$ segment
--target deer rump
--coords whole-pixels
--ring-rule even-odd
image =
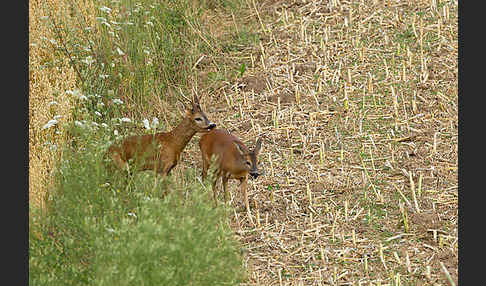
[[[177,163],[178,159],[169,150],[172,149],[167,139],[170,135],[166,133],[161,134],[136,136],[127,137],[120,145],[114,145],[109,148],[109,151],[115,164],[122,169],[126,169],[128,165],[135,171],[153,170],[158,173],[164,173],[164,162],[173,162],[169,164],[165,173],[168,174]]]

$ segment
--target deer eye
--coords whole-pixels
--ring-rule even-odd
[[[251,162],[247,161],[246,164],[246,165],[251,166]]]
[[[200,118],[195,118],[195,121],[199,121],[199,122],[203,120]]]

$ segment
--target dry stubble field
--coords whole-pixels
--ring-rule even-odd
[[[248,269],[249,285],[455,285],[458,278],[458,182],[457,142],[458,132],[457,86],[458,28],[457,1],[434,0],[430,1],[270,1],[246,1],[253,14],[246,19],[260,35],[261,43],[254,47],[244,47],[223,58],[202,60],[197,67],[202,78],[216,68],[213,62],[246,63],[245,73],[235,81],[210,87],[216,92],[208,93],[201,102],[211,120],[253,145],[259,135],[264,137],[260,162],[265,174],[249,184],[251,217],[247,216],[241,194],[237,190],[237,181],[230,181],[231,203],[235,208],[231,223],[238,238],[245,247],[245,264]],[[188,145],[180,165],[202,169],[196,136]],[[207,21],[233,23],[230,17],[218,16]]]

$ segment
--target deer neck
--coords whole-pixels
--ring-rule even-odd
[[[172,130],[169,132],[169,136],[173,137],[172,138],[172,142],[174,142],[174,146],[179,151],[177,152],[182,152],[182,151],[194,135],[195,135],[196,131],[193,127],[192,123],[190,118],[185,117],[178,126],[177,126]]]

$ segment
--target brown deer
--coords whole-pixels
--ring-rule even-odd
[[[215,171],[216,177],[213,182],[212,188],[213,190],[213,198],[216,205],[216,185],[219,178],[222,178],[225,203],[227,200],[227,183],[230,178],[239,180],[242,192],[244,193],[246,209],[250,214],[247,191],[247,187],[248,173],[254,180],[261,174],[257,167],[258,161],[257,157],[261,148],[261,137],[257,140],[255,148],[251,151],[236,137],[230,134],[227,130],[221,129],[215,129],[201,136],[199,144],[202,156],[203,165],[202,170],[202,179],[206,180],[208,168],[210,167],[212,156],[216,155],[216,164],[217,166]]]
[[[216,124],[209,121],[205,114],[201,109],[197,95],[194,95],[190,108],[187,108],[185,116],[179,125],[169,132],[161,132],[153,134],[130,136],[126,138],[119,144],[114,144],[109,147],[107,151],[107,156],[111,159],[115,166],[121,169],[129,169],[128,161],[133,161],[136,171],[153,170],[164,177],[177,165],[181,153],[192,137],[198,132],[207,132],[216,127]]]

